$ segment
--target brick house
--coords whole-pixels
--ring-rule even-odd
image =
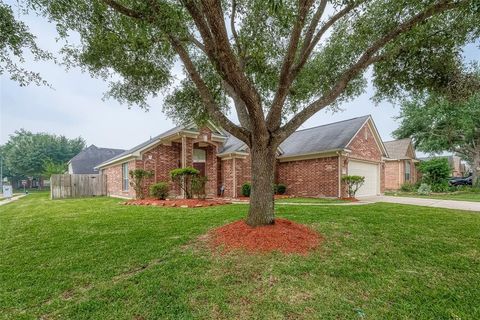
[[[385,186],[384,163],[387,153],[371,116],[364,116],[295,132],[280,145],[276,165],[276,182],[287,185],[287,194],[314,197],[346,197],[346,189],[341,183],[341,175],[365,175],[366,182],[356,195],[375,195],[383,193]],[[107,191],[110,196],[135,197],[133,188],[129,187],[128,171],[137,168],[154,171],[154,175],[147,184],[162,181],[169,181],[169,170],[188,166],[192,166],[208,177],[206,189],[208,196],[217,196],[222,186],[226,197],[239,197],[242,184],[251,180],[250,171],[250,159],[248,147],[244,143],[211,123],[200,129],[193,125],[176,127],[161,134],[96,166],[107,177]],[[174,188],[170,195],[179,196],[180,192]]]
[[[399,190],[402,185],[407,182],[412,184],[416,183],[419,177],[416,166],[419,161],[417,160],[414,147],[411,139],[409,138],[385,142],[384,143],[389,157],[385,159],[385,175],[386,179],[385,186],[385,190]]]

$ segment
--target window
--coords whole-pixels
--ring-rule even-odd
[[[411,165],[410,161],[405,161],[405,181],[410,181],[411,177]]]
[[[124,191],[128,191],[129,187],[129,176],[128,163],[123,163],[122,166],[122,190]]]
[[[206,151],[203,149],[194,149],[193,152],[193,162],[195,163],[202,162],[206,162]]]

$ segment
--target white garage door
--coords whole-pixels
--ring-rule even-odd
[[[370,196],[379,194],[379,178],[378,165],[369,163],[354,161],[350,160],[348,166],[348,174],[351,175],[365,176],[365,182],[363,186],[358,190],[356,196]]]

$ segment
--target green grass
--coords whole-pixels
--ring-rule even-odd
[[[288,198],[278,199],[274,201],[277,203],[345,203],[346,201],[340,199],[330,198],[312,198],[297,197],[293,198]]]
[[[104,198],[50,201],[45,193],[30,195],[0,208],[0,319],[169,319],[453,319],[480,319],[480,214],[451,210],[380,203],[360,206],[278,206],[278,215],[310,226],[325,236],[321,248],[307,257],[274,255],[250,256],[240,253],[223,256],[212,255],[203,247],[195,244],[195,239],[213,227],[244,217],[247,209],[243,204],[194,209],[121,206],[118,199]]]
[[[469,201],[480,202],[480,192],[463,191],[459,191],[448,193],[433,193],[427,196],[421,195],[417,193],[413,192],[402,192],[386,192],[386,195],[392,196],[411,197],[424,198],[433,199],[448,200]]]

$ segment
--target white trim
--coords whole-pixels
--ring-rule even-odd
[[[352,151],[345,149],[331,149],[333,150],[328,150],[319,152],[315,152],[302,154],[299,154],[287,156],[281,156],[277,157],[278,161],[281,162],[297,161],[304,160],[329,157],[336,156],[338,156],[339,151],[340,152],[344,152],[348,153]]]
[[[237,196],[237,187],[236,170],[236,158],[234,158],[232,159],[233,175],[233,191],[232,193],[234,198],[238,197]]]
[[[342,174],[341,167],[341,153],[338,153],[338,198],[342,197],[341,196],[341,172]]]
[[[230,153],[225,153],[217,154],[217,157],[221,158],[221,160],[226,160],[234,158],[246,158],[249,154],[250,153],[242,152],[228,152]]]

